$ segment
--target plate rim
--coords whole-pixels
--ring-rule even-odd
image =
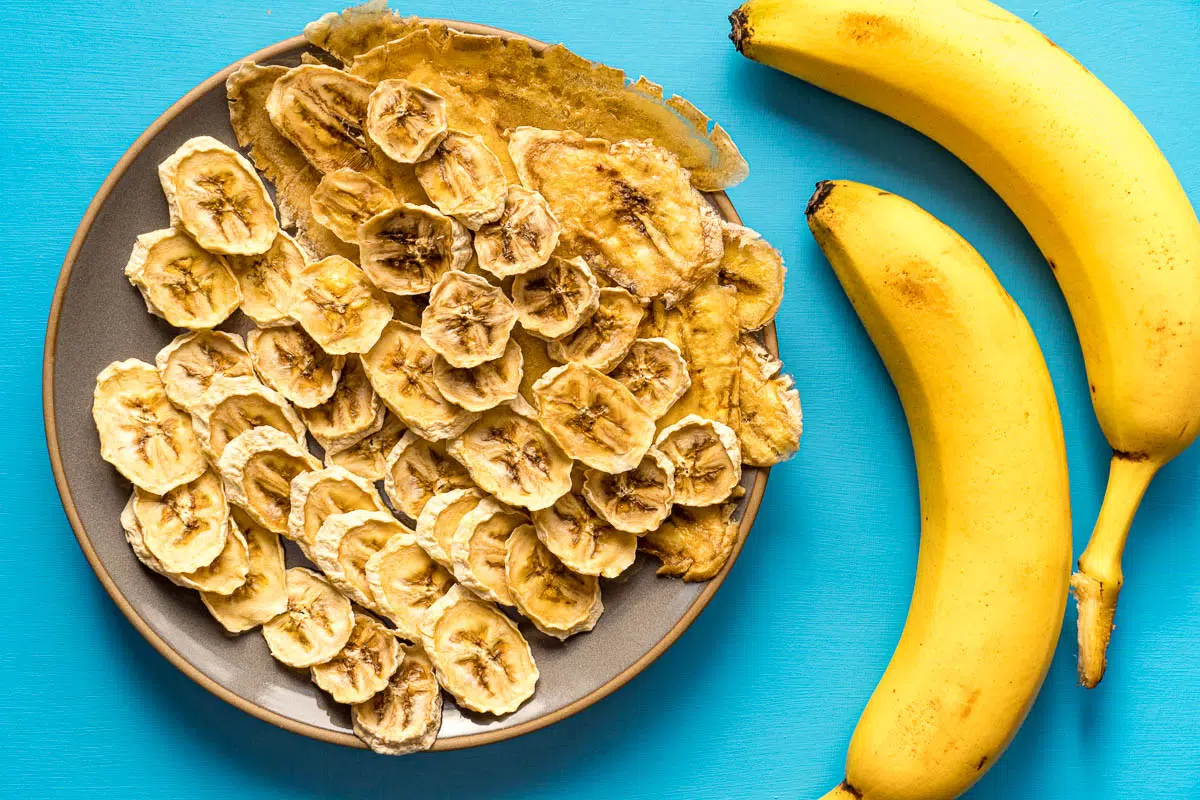
[[[245,61],[264,61],[309,44],[302,34],[272,44],[237,60],[192,88],[157,117],[131,144],[107,175],[88,206],[69,244],[51,301],[46,330],[42,366],[42,404],[46,441],[56,488],[79,547],[102,586],[124,616],[158,653],[200,687],[241,711],[284,730],[324,742],[361,749],[367,746],[353,734],[336,732],[287,717],[251,701],[216,682],[160,637],[130,604],[101,561],[78,514],[64,470],[55,419],[54,380],[58,333],[66,290],[77,259],[101,208],[130,165],[171,120],[222,82]],[[430,750],[447,751],[475,747],[518,737],[545,728],[585,709],[619,689],[661,656],[699,616],[725,579],[740,554],[761,505],[770,470],[762,467],[754,481],[733,549],[721,570],[709,581],[684,614],[650,650],[598,688],[551,713],[511,727],[438,739]],[[445,25],[466,33],[523,39],[539,51],[550,45],[532,37],[484,24],[437,18],[422,18],[423,22]],[[724,219],[736,224],[743,222],[725,192],[708,193]],[[762,330],[768,350],[778,356],[777,330],[773,321]]]

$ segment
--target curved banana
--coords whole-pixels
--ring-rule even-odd
[[[861,717],[848,749],[846,781],[826,797],[871,800],[936,800],[956,797],[982,776],[1007,746],[1032,704],[1049,667],[1062,624],[1071,554],[1071,525],[1066,454],[1056,400],[1042,353],[1023,315],[976,251],[952,230],[907,200],[860,183],[821,182],[807,208],[809,225],[893,378],[909,423],[918,472],[922,526],[916,579],[908,618],[894,656]]]
[[[731,16],[734,43],[744,55],[896,118],[937,140],[986,180],[1022,220],[1054,271],[1078,329],[1097,417],[1113,451],[1108,489],[1093,535],[1072,582],[1079,605],[1080,682],[1090,688],[1101,680],[1122,575],[1120,562],[1129,528],[1143,493],[1158,469],[1185,449],[1200,432],[1200,224],[1173,171],[1140,122],[1098,79],[1034,28],[985,0],[750,0]]]

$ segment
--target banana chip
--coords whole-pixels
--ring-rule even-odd
[[[692,386],[658,422],[661,429],[693,413],[723,423],[737,431],[739,424],[739,334],[736,314],[737,292],[733,287],[721,286],[713,279],[706,282],[679,304],[680,315],[668,314],[664,320],[665,331],[661,334],[677,344],[686,358]]]
[[[604,288],[599,291],[598,306],[577,329],[563,337],[549,343],[547,350],[551,358],[559,362],[583,364],[603,372],[609,371],[623,359],[637,337],[644,314],[644,308],[629,292],[619,288]]]
[[[703,581],[714,577],[727,562],[738,536],[738,523],[732,519],[737,505],[730,503],[697,508],[677,506],[661,527],[639,539],[641,549],[659,559],[663,563],[658,570],[659,575],[679,577],[686,581]]]
[[[752,466],[769,467],[788,459],[797,452],[802,432],[802,417],[800,399],[791,376],[781,373],[782,363],[750,336],[742,336],[740,366],[741,370],[740,413],[739,437],[743,462]]]
[[[504,355],[509,336],[517,318],[516,310],[500,288],[489,283],[486,278],[455,270],[446,273],[431,290],[430,301],[422,316],[421,335],[428,345],[454,367],[471,368]]]
[[[371,177],[351,169],[343,168],[324,175],[310,201],[313,218],[347,243],[357,244],[359,226],[372,217],[397,206],[398,202],[394,194],[385,186]]]
[[[365,574],[375,607],[395,624],[397,633],[407,639],[419,641],[419,624],[425,613],[455,582],[449,571],[431,559],[418,543],[415,535],[409,532],[400,532],[392,536],[383,547],[371,556],[366,565]]]
[[[279,230],[274,208],[265,187],[252,165],[237,152],[212,137],[200,136],[188,140],[159,166],[158,173],[169,208],[171,225],[185,230],[199,246],[211,253],[249,255],[265,253],[272,245]]]
[[[368,380],[360,360],[356,358],[350,358],[345,363],[333,395],[323,403],[312,408],[299,408],[298,413],[311,434],[326,452],[334,452],[347,448],[379,430],[384,425],[386,410],[382,401],[375,393]]]
[[[396,208],[373,216],[359,227],[358,238],[363,269],[375,284],[387,292],[398,295],[415,295],[429,292],[440,278],[449,271],[464,269],[472,259],[471,234],[461,223],[427,206],[402,204]]]
[[[442,213],[456,218],[472,231],[479,230],[482,225],[498,220],[504,212],[508,184],[501,162],[485,143],[482,137],[450,129],[430,156],[415,165],[417,178],[431,201]]]
[[[353,627],[347,643],[338,654],[328,661],[311,667],[310,672],[313,682],[329,694],[336,702],[351,704],[365,703],[387,687],[403,656],[399,643],[393,634],[377,620],[365,614],[353,613]]]
[[[520,346],[522,354],[522,373],[518,396],[531,406],[536,402],[532,390],[534,384],[548,371],[559,365],[548,356],[546,341],[534,336],[519,325],[513,328],[510,338]]]
[[[395,518],[390,511],[359,510],[327,517],[320,527],[311,550],[311,558],[333,584],[349,598],[367,608],[377,610],[366,576],[366,566],[369,559],[383,548],[392,536],[403,533],[413,533]]]
[[[355,511],[388,511],[371,483],[341,467],[333,466],[297,475],[290,484],[290,507],[286,537],[300,544],[301,548],[310,558],[319,530],[329,517]]]
[[[441,692],[432,664],[419,645],[401,646],[402,660],[387,687],[364,703],[353,705],[351,712],[354,732],[375,752],[386,755],[400,755],[429,749],[435,741],[441,726],[442,704]]]
[[[284,551],[277,535],[256,523],[236,507],[232,512],[232,519],[244,538],[247,555],[248,569],[243,582],[228,595],[202,590],[201,598],[211,615],[230,633],[240,633],[262,624],[285,612],[288,606],[286,589]]]
[[[525,524],[514,530],[505,545],[506,555],[504,563],[505,576],[510,595],[518,610],[541,631],[560,640],[594,628],[603,610],[599,582],[595,576],[581,575],[568,569],[539,539],[532,525]]]
[[[420,162],[432,156],[447,135],[446,104],[444,99],[426,87],[401,79],[381,80],[370,95],[366,120],[367,133],[387,156],[400,163]]]
[[[289,314],[294,276],[308,264],[307,256],[294,239],[285,232],[280,231],[269,249],[261,254],[229,257],[228,263],[238,282],[242,296],[241,311],[260,327],[294,324]]]
[[[280,662],[295,668],[306,668],[334,659],[347,643],[354,627],[354,614],[350,601],[317,572],[294,566],[286,571],[287,610],[262,625],[262,631],[272,655]]]
[[[428,295],[405,295],[389,294],[389,300],[393,307],[393,319],[419,328],[424,310],[428,304]]]
[[[599,576],[610,578],[620,575],[635,561],[637,548],[637,534],[616,529],[573,492],[565,495],[549,508],[533,512],[532,517],[537,536],[553,555],[571,570],[582,575]]]
[[[514,602],[505,579],[505,543],[512,532],[529,521],[529,517],[489,498],[485,498],[462,517],[451,540],[449,551],[455,580],[473,590],[481,597],[501,605],[512,606]]]
[[[434,373],[436,385],[447,400],[469,411],[482,412],[494,407],[502,402],[515,399],[518,395],[522,376],[523,358],[520,346],[510,337],[501,357],[470,368],[456,368],[443,359],[435,360]]]
[[[359,476],[373,482],[384,479],[386,472],[386,458],[405,433],[405,428],[396,417],[386,413],[384,423],[377,431],[342,449],[326,452],[326,464],[342,467]]]
[[[223,322],[241,303],[241,294],[237,280],[223,257],[204,250],[183,232],[170,228],[139,235],[125,269],[125,276],[142,294],[149,312],[164,319],[173,326],[193,330],[210,329]]]
[[[448,570],[453,570],[451,551],[453,540],[462,519],[485,499],[485,495],[477,489],[470,488],[448,490],[437,494],[426,503],[417,519],[416,534],[417,542],[433,560]]]
[[[154,494],[162,494],[198,478],[207,469],[202,448],[188,416],[171,405],[157,370],[149,364],[135,359],[111,363],[97,376],[93,401],[93,416],[100,440],[102,457],[135,485]]]
[[[674,466],[668,457],[652,447],[637,466],[623,473],[612,474],[592,469],[585,470],[582,493],[589,506],[602,518],[618,530],[636,534],[642,534],[656,529],[671,512],[674,496]]]
[[[215,463],[220,459],[228,443],[236,437],[256,427],[272,427],[287,434],[299,444],[304,442],[305,428],[296,413],[281,395],[251,377],[227,377],[217,376],[191,409],[196,435],[202,448]]]
[[[511,292],[513,304],[517,311],[519,323],[528,331],[543,338],[553,340],[573,333],[592,317],[599,307],[601,295],[597,280],[582,258],[565,259],[552,256],[547,264],[525,272],[514,279]]]
[[[455,699],[460,707],[476,712],[500,715],[512,712],[533,695],[539,674],[528,644],[514,623],[494,606],[480,599],[461,586],[454,586],[429,609],[421,624],[422,646],[432,662],[439,682]]]
[[[353,262],[339,256],[329,256],[302,269],[295,278],[290,313],[313,339],[327,352],[334,355],[367,352],[376,342],[392,315],[391,305],[383,294]]]
[[[240,336],[219,331],[198,331],[178,336],[157,354],[155,361],[167,396],[173,404],[186,411],[191,411],[216,377],[255,377],[252,360]]]
[[[299,408],[313,408],[328,400],[336,389],[345,361],[345,356],[332,356],[324,352],[319,345],[299,326],[282,326],[250,331],[247,337],[247,347],[253,360],[254,368],[265,383]]]
[[[240,587],[247,579],[249,568],[246,540],[232,521],[227,522],[228,532],[223,550],[210,564],[192,572],[183,574],[170,572],[146,547],[142,528],[134,511],[137,494],[136,489],[121,514],[120,520],[127,541],[140,562],[153,571],[165,577],[177,586],[220,595],[229,595]]]
[[[225,482],[228,501],[244,509],[252,519],[274,533],[287,533],[290,510],[290,484],[295,477],[307,471],[320,469],[320,464],[290,436],[272,427],[257,427],[239,435],[227,444],[220,458],[218,468]]]
[[[653,419],[659,419],[687,392],[692,384],[685,359],[677,346],[667,338],[648,338],[635,340],[624,359],[608,375],[624,385]]]
[[[741,454],[737,433],[724,424],[695,415],[690,415],[678,422],[662,429],[654,446],[672,462],[674,469],[674,502],[679,505],[696,507],[712,505],[726,500],[741,480]]]
[[[773,320],[782,302],[786,269],[781,254],[753,230],[728,222],[723,222],[724,253],[717,274],[718,283],[735,288],[737,318],[742,331],[758,330]]]
[[[340,70],[322,65],[302,65],[291,69],[276,80],[266,101],[266,110],[274,126],[301,151],[311,164],[324,174],[348,167],[360,171],[372,167],[373,161],[363,128],[373,84]]]
[[[430,442],[409,431],[399,441],[386,457],[385,491],[393,506],[413,520],[418,519],[426,505],[434,496],[453,489],[471,488],[473,484],[465,468],[447,454],[443,444]]]
[[[160,496],[140,490],[135,491],[134,510],[145,547],[169,573],[190,573],[212,564],[225,548],[229,529],[229,510],[220,478],[209,469],[195,480],[174,488]]]
[[[561,229],[543,196],[518,185],[508,186],[503,213],[498,220],[481,226],[474,237],[474,248],[481,268],[500,278],[522,274],[547,263],[558,244]]]

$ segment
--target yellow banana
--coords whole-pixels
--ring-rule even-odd
[[[809,225],[892,376],[908,419],[918,471],[922,525],[916,578],[908,618],[894,656],[863,713],[848,749],[846,781],[826,797],[877,800],[934,800],[957,797],[982,776],[1003,751],[1030,709],[1052,660],[1065,609],[1071,545],[1068,473],[1061,423],[1051,381],[1039,347],[1024,317],[977,252],[950,228],[905,199],[860,183],[821,182],[807,209]]]
[[[1130,526],[1145,489],[1160,467],[1185,449],[1200,432],[1200,224],[1174,173],[1140,122],[1097,78],[1033,27],[984,0],[751,0],[732,14],[733,40],[743,54],[896,118],[940,142],[986,180],[1021,219],[1053,269],[1077,326],[1097,417],[1113,451],[1108,488],[1096,526],[1072,583],[1079,606],[1080,682],[1090,688],[1101,680],[1122,575],[1120,561]]]

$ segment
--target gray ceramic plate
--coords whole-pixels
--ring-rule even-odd
[[[235,638],[224,635],[194,593],[179,588],[141,566],[124,540],[118,519],[131,487],[102,459],[90,411],[95,375],[111,361],[134,357],[153,363],[155,353],[179,332],[147,313],[138,293],[121,274],[137,234],[168,226],[168,215],[157,177],[156,166],[188,138],[206,133],[236,147],[228,119],[224,82],[232,66],[196,87],[152,124],[115,166],[85,214],[66,257],[51,308],[44,357],[44,414],[52,466],[65,509],[81,547],[104,587],[125,615],[159,652],[204,688],[245,711],[291,731],[339,744],[363,746],[352,734],[348,712],[315,688],[305,673],[290,671],[272,660],[261,636],[254,632]],[[499,719],[463,714],[448,700],[436,749],[454,749],[493,742],[541,728],[586,707],[623,685],[673,643],[714,595],[741,548],[765,488],[767,470],[748,470],[744,480],[747,491],[739,509],[740,535],[729,563],[711,582],[695,584],[655,577],[655,563],[643,555],[621,578],[603,583],[605,612],[597,629],[561,644],[522,624],[542,674],[535,696],[515,713]],[[306,45],[299,36],[247,57],[261,63],[298,64]],[[726,219],[739,219],[723,193],[710,198]],[[515,35],[473,24],[451,23],[466,32]],[[776,351],[774,328],[766,332],[767,347]],[[288,553],[289,565],[303,561],[294,549]]]

